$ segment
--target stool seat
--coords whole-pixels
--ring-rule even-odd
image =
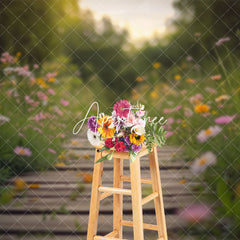
[[[129,155],[128,152],[118,152],[114,150],[99,151],[103,146],[96,146],[95,157],[95,162],[96,162],[101,158],[113,151],[113,187],[108,187],[102,186],[103,162],[95,163],[94,168],[92,184],[92,189],[89,216],[87,240],[124,240],[122,237],[122,226],[133,227],[134,233],[134,240],[144,240],[144,229],[154,230],[158,232],[158,240],[167,240],[167,234],[164,210],[162,192],[157,154],[157,145],[154,145],[150,154],[148,154],[148,149],[143,145],[134,162],[129,162],[130,168],[130,176],[123,176],[123,159],[129,159]],[[97,235],[97,230],[99,210],[100,201],[112,195],[113,195],[113,231],[104,236]],[[142,209],[143,205],[154,199],[156,218],[157,225],[152,224],[143,223],[143,216]],[[130,195],[132,198],[132,203],[133,221],[128,221],[123,219],[123,195]],[[141,178],[140,165],[140,157],[145,155],[149,155],[149,166],[151,175],[151,179]],[[142,192],[141,183],[150,184],[152,185],[153,193],[142,199]],[[131,189],[123,189],[123,181],[131,183]]]

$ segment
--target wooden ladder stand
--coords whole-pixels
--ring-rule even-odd
[[[154,230],[158,232],[158,240],[167,240],[167,234],[161,185],[159,167],[157,153],[157,148],[155,145],[149,155],[149,160],[151,179],[141,179],[140,166],[140,157],[148,154],[148,150],[143,147],[134,162],[130,164],[130,177],[126,176],[123,176],[123,159],[128,159],[130,155],[126,152],[119,153],[115,151],[113,153],[114,164],[113,179],[113,187],[106,187],[102,186],[103,162],[100,162],[94,165],[90,210],[88,226],[87,240],[113,240],[122,239],[122,226],[126,226],[133,227],[134,233],[134,240],[144,240],[144,229]],[[105,236],[101,236],[97,235],[97,230],[100,201],[107,197],[113,195],[113,231]],[[143,219],[142,206],[152,200],[154,201],[157,225],[143,223]],[[123,213],[123,195],[132,195],[132,203],[133,221],[127,221],[122,219]],[[142,192],[141,183],[152,184],[153,193],[142,199]],[[108,151],[99,152],[99,148],[96,148],[95,157],[95,162],[110,152]],[[131,182],[131,189],[123,189],[123,181]]]

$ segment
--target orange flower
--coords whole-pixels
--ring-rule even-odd
[[[194,109],[196,113],[204,113],[209,112],[210,108],[207,104],[197,104]]]
[[[40,184],[29,184],[28,187],[32,189],[36,189],[40,187]]]
[[[91,183],[92,181],[92,174],[88,173],[84,173],[83,176],[83,181],[86,183]]]
[[[144,80],[143,77],[139,76],[136,78],[137,83],[138,82],[142,82]]]
[[[104,117],[99,119],[98,122],[99,127],[98,130],[100,133],[103,139],[108,138],[112,138],[114,134],[115,130],[115,128],[109,128],[110,124],[111,126],[112,120],[112,119],[108,117],[110,116],[104,116]]]

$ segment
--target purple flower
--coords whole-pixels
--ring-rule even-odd
[[[131,145],[130,136],[128,134],[125,138],[125,141],[126,145],[130,146]]]
[[[88,126],[89,128],[92,132],[96,132],[98,127],[97,121],[96,120],[96,116],[91,116],[88,120]]]
[[[236,116],[236,115],[231,116],[225,115],[227,116],[222,116],[216,119],[215,118],[215,123],[218,124],[227,124],[233,121]]]
[[[23,156],[31,156],[32,154],[31,150],[30,149],[19,146],[17,146],[16,148],[15,146],[14,152],[15,154]]]
[[[132,148],[132,150],[135,152],[139,152],[141,148],[141,145],[134,145],[133,143]]]
[[[230,41],[230,38],[228,37],[224,37],[226,38],[222,38],[218,40],[215,44],[216,46],[220,46],[224,43]]]
[[[125,149],[124,152],[129,152],[130,150],[128,145],[125,145]]]

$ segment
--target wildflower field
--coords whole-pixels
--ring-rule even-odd
[[[189,225],[178,234],[188,237],[180,239],[238,240],[240,235],[240,60],[240,2],[232,0],[197,1],[187,0],[172,0],[171,4],[176,12],[167,25],[165,35],[153,36],[140,43],[130,41],[128,30],[115,25],[110,18],[104,17],[100,20],[94,15],[94,11],[81,9],[81,3],[76,0],[43,1],[40,5],[38,0],[31,1],[27,0],[18,1],[6,0],[0,2],[0,21],[3,26],[0,37],[0,206],[9,203],[15,193],[8,184],[9,178],[32,172],[39,173],[66,167],[71,160],[78,160],[80,155],[67,153],[66,145],[77,148],[79,138],[72,133],[74,125],[84,117],[92,103],[98,101],[101,113],[122,115],[121,111],[127,106],[145,106],[148,116],[144,111],[134,112],[123,134],[126,138],[116,135],[115,129],[107,129],[113,123],[106,121],[106,129],[98,129],[102,139],[106,139],[105,146],[110,149],[116,144],[119,151],[129,150],[135,156],[143,142],[148,140],[152,129],[148,129],[148,139],[145,138],[145,122],[140,120],[146,116],[164,117],[167,121],[160,129],[167,146],[184,150],[180,158],[184,161],[194,177],[190,180],[182,176],[180,184],[187,188],[190,181],[198,184],[188,190],[194,195],[194,201],[176,213],[182,221]],[[102,124],[103,118],[96,121],[97,108],[93,107],[89,113],[88,128],[85,138],[95,143],[95,127]],[[79,192],[92,181],[92,174],[87,171],[78,175],[84,180],[78,184]],[[135,124],[139,120],[139,134],[131,133],[126,137],[127,130]],[[27,184],[19,178],[14,182],[16,190],[23,190]],[[28,184],[28,188],[37,189],[41,185],[35,183]],[[87,151],[81,158],[92,161]],[[76,190],[71,198],[76,199]],[[83,144],[84,151],[89,147]]]

